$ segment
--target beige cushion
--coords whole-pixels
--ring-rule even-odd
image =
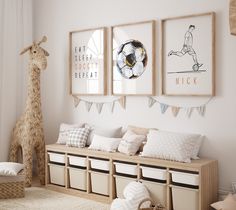
[[[127,128],[127,130],[130,130],[136,134],[141,135],[147,135],[149,131],[149,128],[136,127],[136,126],[129,125]]]
[[[221,201],[211,204],[212,207],[217,210],[236,210],[236,193],[235,195],[229,194],[225,199],[224,201]]]

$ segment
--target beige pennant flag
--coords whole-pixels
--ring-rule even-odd
[[[150,109],[156,102],[156,100],[151,97],[149,97],[148,105]]]
[[[110,103],[109,104],[111,113],[113,113],[115,105],[115,101],[114,101]]]
[[[91,108],[93,103],[91,102],[85,101],[86,109],[88,112],[89,112]]]
[[[127,97],[123,96],[119,99],[118,100],[118,101],[123,108],[124,110],[126,107],[126,98]]]
[[[196,108],[198,112],[201,116],[204,116],[205,114],[206,106],[204,105]]]
[[[96,103],[96,107],[99,114],[101,113],[104,103]]]
[[[180,109],[180,108],[181,107],[171,107],[172,113],[175,118],[178,114]]]
[[[79,104],[81,100],[80,99],[78,96],[73,96],[74,100],[74,105],[76,108]]]

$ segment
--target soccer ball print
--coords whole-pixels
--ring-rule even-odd
[[[116,64],[118,72],[126,79],[136,79],[142,75],[146,68],[148,59],[146,50],[144,46],[140,41],[131,39],[133,40],[130,40],[126,41],[119,46],[117,53],[117,59],[116,57],[117,62]]]

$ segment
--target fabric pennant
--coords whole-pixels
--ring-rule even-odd
[[[193,111],[193,107],[188,107],[186,108],[185,109],[185,113],[188,118],[190,118]]]
[[[74,106],[77,107],[79,105],[80,101],[81,101],[79,97],[75,96],[73,96],[74,100]]]
[[[161,103],[160,102],[161,113],[164,114],[168,108],[169,106],[169,105]]]
[[[150,109],[156,102],[156,100],[151,97],[149,97],[148,105]]]
[[[91,108],[93,103],[91,102],[85,101],[86,108],[87,112],[89,112]]]
[[[126,98],[127,97],[123,96],[119,99],[118,100],[118,101],[124,110],[126,107]]]
[[[96,103],[96,107],[99,114],[101,113],[104,103]]]
[[[110,103],[109,104],[111,113],[113,113],[115,105],[115,101],[114,101]]]
[[[204,116],[205,114],[206,106],[204,105],[196,108],[198,112],[201,116]]]
[[[180,109],[180,107],[173,107],[175,106],[171,107],[172,113],[175,118],[178,114]]]

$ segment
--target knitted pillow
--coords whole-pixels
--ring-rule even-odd
[[[77,147],[82,148],[86,146],[86,144],[90,130],[87,128],[78,128],[74,129],[76,128],[69,130],[69,138],[67,142],[66,143],[67,146]]]

